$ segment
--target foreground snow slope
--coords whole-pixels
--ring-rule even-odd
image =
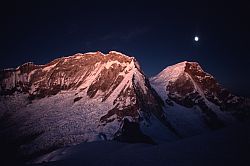
[[[202,166],[212,166],[233,165],[248,166],[250,162],[249,154],[250,150],[250,123],[245,123],[232,126],[212,132],[197,136],[187,138],[176,141],[158,145],[132,144],[126,144],[115,142],[100,142],[84,143],[68,148],[60,149],[40,158],[35,161],[38,162],[49,162],[41,165],[87,165],[91,166],[104,165],[110,166],[115,165],[123,166],[134,165],[159,165],[166,166],[164,165],[175,166],[195,166],[193,165]]]

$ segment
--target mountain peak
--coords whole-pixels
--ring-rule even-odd
[[[134,59],[134,57],[130,56],[128,56],[120,52],[115,51],[111,51],[107,54],[105,55],[108,56],[113,56],[122,57],[128,59]]]
[[[153,80],[157,78],[158,80],[160,77],[161,81],[172,81],[176,79],[180,76],[185,73],[187,73],[191,75],[200,75],[204,76],[207,75],[211,76],[207,73],[205,73],[201,67],[198,62],[194,62],[185,61],[178,63],[167,67],[156,76],[150,79],[152,79]]]
[[[173,68],[171,69],[175,68],[178,68],[180,70],[185,70],[186,68],[190,66],[195,67],[201,69],[201,67],[198,62],[185,61],[181,62],[180,62],[176,64],[169,66],[163,70]]]
[[[103,61],[101,60],[107,61],[114,60],[118,60],[120,62],[125,60],[125,61],[133,59],[136,59],[133,57],[131,57],[124,54],[120,52],[114,51],[110,51],[106,54],[103,53],[99,51],[97,51],[95,52],[78,53],[76,53],[70,56],[66,56],[64,57],[58,58],[52,61],[53,63],[53,61],[57,61],[63,59],[63,60],[68,59],[68,60],[71,59],[77,59],[75,60],[79,59],[79,60],[83,58],[87,58],[91,57],[91,58],[95,57],[100,60]]]

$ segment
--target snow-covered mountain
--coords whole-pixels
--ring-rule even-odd
[[[235,96],[220,86],[212,76],[202,70],[198,63],[190,62],[183,62],[166,68],[156,76],[148,79],[144,74],[135,58],[127,56],[118,52],[112,51],[107,54],[96,52],[75,55],[56,59],[44,65],[36,65],[32,63],[26,63],[14,69],[5,69],[0,72],[0,125],[1,143],[9,145],[14,144],[18,152],[26,156],[37,156],[57,148],[84,142],[113,139],[131,142],[135,141],[163,142],[175,140],[182,137],[198,134],[208,130],[219,128],[249,116],[249,101],[243,98]]]
[[[19,139],[20,151],[26,155],[37,154],[61,147],[87,141],[108,140],[112,139],[116,136],[122,137],[122,120],[126,118],[133,122],[139,123],[142,131],[153,139],[163,141],[172,140],[177,138],[176,134],[165,116],[162,108],[163,102],[151,86],[134,57],[129,57],[123,54],[113,51],[105,55],[99,52],[80,54],[76,54],[72,56],[59,58],[45,65],[36,65],[32,63],[27,63],[14,69],[3,70],[0,75],[1,94],[0,101],[1,135],[9,142],[15,142]]]
[[[217,82],[213,76],[205,72],[197,62],[189,62],[185,61],[166,68],[154,77],[150,78],[150,82],[153,87],[165,102],[165,114],[168,118],[175,129],[183,136],[193,135],[208,130],[220,128],[236,121],[249,117],[249,100],[234,95],[225,89]]]

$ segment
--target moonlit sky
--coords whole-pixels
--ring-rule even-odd
[[[231,4],[227,1],[221,3],[203,2],[200,4],[195,1],[179,1],[175,4],[166,1],[160,3],[156,1],[117,1],[113,2],[109,1],[52,1],[43,1],[13,1],[6,4],[2,4],[1,17],[2,26],[1,37],[1,56],[0,69],[4,68],[15,67],[28,61],[32,61],[37,64],[44,64],[56,58],[63,56],[71,55],[78,52],[100,51],[106,53],[112,50],[116,50],[131,56],[135,56],[140,63],[142,68],[147,76],[153,76],[168,66],[185,60],[199,62],[203,69],[214,76],[222,85],[238,95],[250,96],[250,48],[250,22],[249,14],[250,8],[248,4],[244,4],[239,1]],[[199,36],[199,41],[195,42],[194,37]]]

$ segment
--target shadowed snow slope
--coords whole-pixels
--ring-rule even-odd
[[[232,126],[212,132],[209,132],[205,134],[159,145],[133,144],[126,144],[110,141],[112,142],[100,142],[84,143],[68,148],[60,149],[38,159],[37,162],[43,162],[51,161],[42,165],[84,165],[95,166],[104,165],[111,166],[115,165],[124,166],[140,165],[147,166],[155,165],[170,166],[211,166],[211,165],[215,166],[232,165],[248,166],[250,162],[249,156],[250,150],[250,126],[248,122],[247,124],[240,124]]]

